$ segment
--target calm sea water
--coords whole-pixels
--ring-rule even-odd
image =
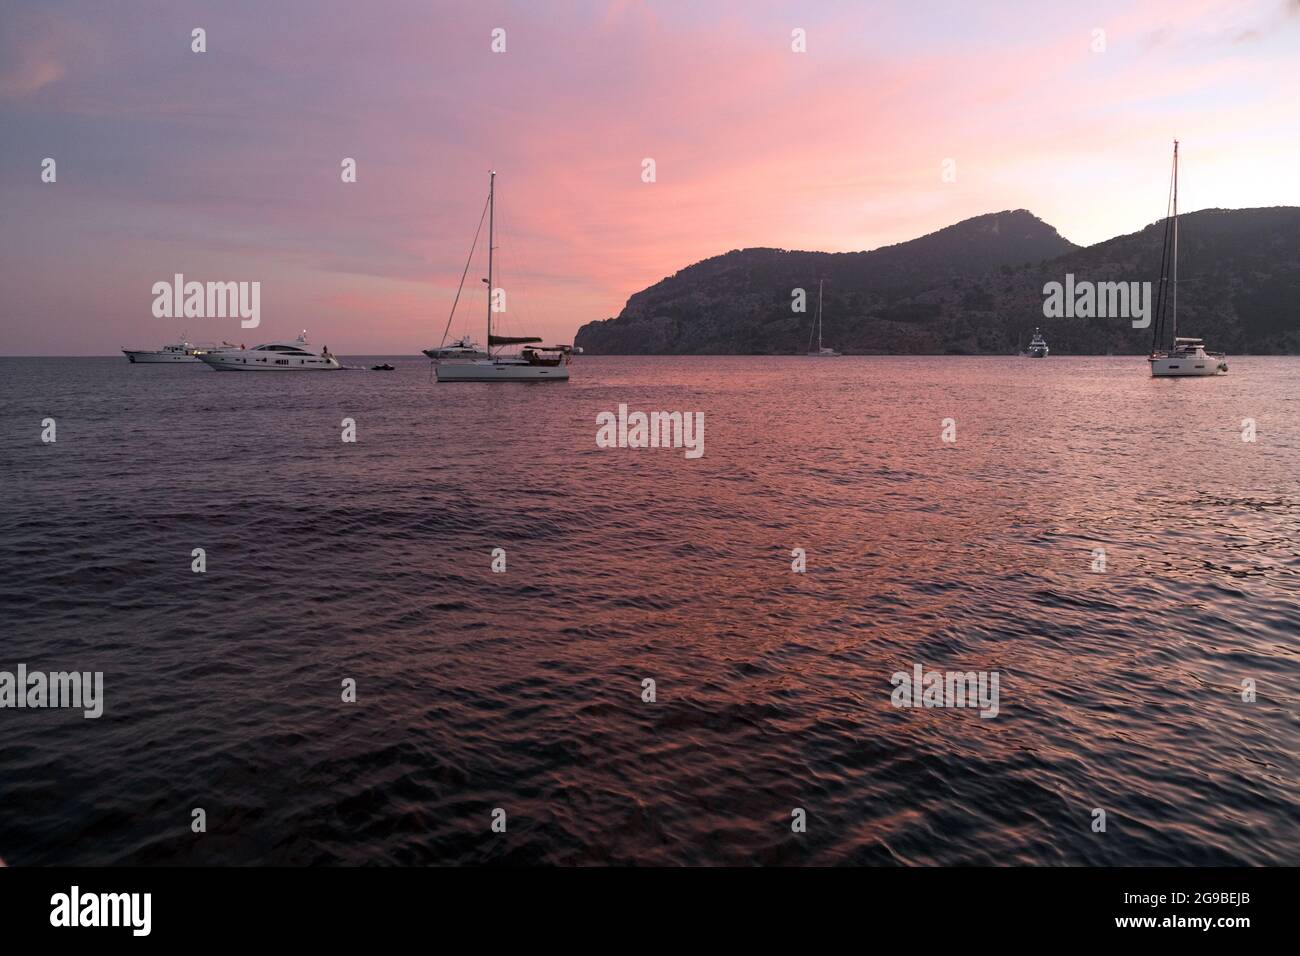
[[[200,367],[132,367],[122,359],[0,359],[4,505],[0,515],[0,669],[104,671],[106,705],[99,721],[65,710],[0,710],[0,854],[11,863],[1300,864],[1300,609],[1300,359],[1236,357],[1226,378],[1153,382],[1140,358],[1052,358],[1045,361],[989,358],[581,358],[568,385],[435,385],[423,359],[392,358],[398,372],[291,376],[220,375]],[[890,674],[914,666],[999,672],[1001,713],[891,707]],[[705,453],[596,448],[596,415],[618,407],[705,412]],[[792,548],[806,549],[807,574],[791,573]],[[44,417],[57,419],[57,443],[41,444]],[[191,572],[191,549],[206,549],[207,573]],[[209,832],[191,833],[191,809],[202,807]],[[807,811],[807,833],[791,833],[792,809]],[[490,832],[493,808],[506,810],[507,833]],[[341,419],[355,419],[357,442],[341,442]],[[507,572],[491,572],[492,549],[506,549]],[[956,420],[957,442],[941,442],[942,419]],[[1092,832],[1094,807],[1107,811],[1106,833]],[[357,703],[340,700],[346,678],[357,681]],[[1258,441],[1242,442],[1244,418],[1257,422]],[[643,679],[656,681],[656,702],[642,702]],[[1258,700],[1242,702],[1244,679],[1256,681]]]

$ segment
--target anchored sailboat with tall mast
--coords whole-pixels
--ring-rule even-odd
[[[811,332],[809,347],[807,355],[821,357],[836,357],[842,354],[831,348],[823,346],[822,337],[822,289],[824,280],[819,280],[818,304],[816,321],[817,348],[814,352],[811,347]]]
[[[540,347],[542,339],[534,336],[515,336],[493,335],[492,320],[494,300],[493,272],[495,171],[490,174],[488,205],[488,275],[485,281],[487,285],[487,357],[473,361],[439,362],[435,367],[438,382],[532,381],[568,381],[572,346]],[[494,353],[492,349],[517,345],[527,346],[516,354]]]
[[[1178,195],[1178,143],[1175,139],[1170,193],[1171,202],[1166,219],[1165,237],[1163,242],[1160,275],[1152,337],[1152,350],[1148,359],[1152,377],[1199,377],[1223,374],[1228,370],[1226,355],[1207,353],[1202,338],[1179,337],[1177,321]],[[1170,332],[1169,348],[1159,349],[1167,319]]]

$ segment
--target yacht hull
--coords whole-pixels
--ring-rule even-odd
[[[461,363],[486,360],[488,356],[483,352],[448,352],[444,350],[432,349],[425,349],[422,353],[433,361],[445,364]]]
[[[164,353],[149,351],[123,349],[123,353],[132,364],[162,364],[195,363],[201,361],[196,355],[180,353]]]
[[[570,368],[564,364],[552,366],[490,362],[439,364],[435,366],[437,381],[447,382],[568,381]]]
[[[295,356],[281,360],[289,364],[277,364],[273,353],[263,357],[246,351],[241,354],[228,355],[224,354],[209,355],[200,356],[200,361],[217,371],[242,372],[304,372],[340,370],[340,365],[335,358],[323,359],[318,356],[306,357]]]

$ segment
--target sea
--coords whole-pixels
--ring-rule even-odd
[[[11,865],[1229,865],[1300,864],[1300,357],[1231,357],[1227,376],[1153,381],[1142,357],[576,357],[568,384],[437,384],[424,358],[388,357],[397,370],[294,375],[220,375],[202,366],[133,366],[120,358],[0,358],[0,671],[102,673],[102,716],[67,707],[0,707],[0,857]],[[624,411],[702,413],[702,455],[677,447],[601,447],[599,421]],[[996,677],[996,714],[951,694],[900,700],[901,678],[934,672]]]

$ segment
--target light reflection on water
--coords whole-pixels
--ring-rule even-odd
[[[398,372],[279,377],[219,375],[202,368],[132,367],[120,360],[0,360],[7,490],[0,531],[7,570],[0,584],[1,666],[106,671],[106,716],[90,722],[65,712],[0,711],[0,854],[13,863],[1036,863],[1121,864],[1300,863],[1297,815],[1300,359],[1234,358],[1230,375],[1206,381],[1151,381],[1141,358],[986,358],[579,358],[567,386],[434,385],[422,360],[394,357]],[[890,707],[890,673],[913,666],[1000,672],[1000,716]],[[622,402],[635,409],[705,412],[705,457],[688,462],[679,450],[598,450],[595,417]],[[39,420],[58,418],[57,445],[39,444]],[[209,834],[189,834],[193,806],[208,810]],[[507,808],[508,834],[489,833],[491,808]],[[791,808],[807,808],[808,833],[790,833]],[[192,548],[207,549],[208,573],[189,572]],[[508,572],[490,573],[491,548],[507,549]],[[357,704],[339,701],[342,678],[358,680]],[[357,444],[338,440],[343,417],[357,420]],[[807,549],[808,573],[790,573],[794,547]],[[1107,833],[1091,833],[1092,808],[1107,809]],[[941,419],[956,419],[958,442],[940,442]],[[1240,441],[1245,417],[1257,419],[1258,442]],[[1258,702],[1240,701],[1245,677],[1258,681]],[[643,678],[657,681],[657,703],[641,702]],[[1095,547],[1106,548],[1107,571],[1090,571]]]

